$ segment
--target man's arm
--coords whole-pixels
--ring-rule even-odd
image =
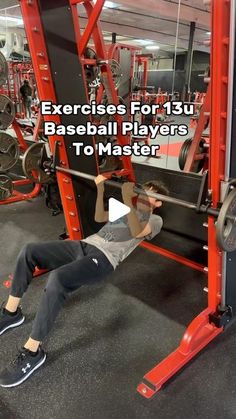
[[[135,185],[131,182],[127,182],[123,184],[122,189],[122,195],[124,204],[128,206],[130,208],[130,212],[127,215],[129,228],[130,228],[131,235],[136,238],[142,238],[151,233],[151,227],[149,224],[140,222],[137,216],[135,207],[134,207],[131,199],[137,195],[133,191]]]
[[[106,179],[104,176],[100,175],[99,175],[95,178],[95,182],[97,187],[97,197],[95,211],[95,221],[103,223],[108,221],[108,211],[105,211],[104,206],[104,183]]]

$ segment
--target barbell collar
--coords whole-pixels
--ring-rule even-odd
[[[205,212],[209,215],[214,216],[216,218],[218,218],[220,211],[219,209],[216,209],[209,207],[208,206]],[[236,217],[232,215],[227,215],[226,218],[233,223],[236,224]],[[201,212],[203,212],[202,210]]]
[[[217,218],[219,214],[219,210],[214,208],[210,208],[212,207],[202,205],[200,208],[200,212],[204,213],[208,213],[206,214],[213,216]]]

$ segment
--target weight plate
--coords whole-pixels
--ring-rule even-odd
[[[185,140],[180,150],[179,158],[178,163],[179,161],[179,166],[180,170],[184,170],[184,168],[187,158],[192,141],[192,138],[188,138],[190,139]],[[201,171],[204,166],[205,160],[205,158],[203,158],[203,159],[195,161],[191,170],[191,172],[198,173]],[[204,144],[205,142],[203,138],[199,143],[198,154],[201,154],[205,152]]]
[[[116,88],[118,89],[120,85],[122,76],[123,76],[120,64],[115,60],[113,58],[110,63],[113,78]]]
[[[14,104],[11,100],[10,98],[5,95],[0,95],[0,129],[6,130],[12,123],[15,117],[15,108]]]
[[[0,201],[6,200],[7,199],[12,196],[13,192],[13,183],[10,177],[6,175],[0,175]]]
[[[116,89],[118,89],[120,85],[122,77],[123,76],[120,64],[115,60],[113,59],[111,60],[109,60],[109,62],[112,74],[113,79]],[[102,73],[100,75],[101,82],[104,84],[105,81],[106,83],[106,80],[104,80],[104,77]]]
[[[97,59],[96,52],[90,47],[86,47],[84,55],[85,60],[86,59]]]
[[[99,78],[99,69],[97,67],[90,65],[86,65],[85,68],[85,74],[86,80],[90,87],[93,87],[94,83],[95,83],[97,78]]]
[[[122,163],[118,156],[104,156],[103,158],[103,162],[101,159],[99,162],[99,169],[101,173],[111,171],[120,170],[122,167]]]
[[[191,143],[191,139],[186,139],[188,140],[185,140],[181,147],[179,157],[179,167],[181,171],[182,169],[183,171],[186,160],[187,155],[187,151]]]
[[[1,86],[6,83],[8,76],[8,65],[5,57],[0,51],[0,86]]]
[[[119,157],[113,156],[109,156],[105,153],[99,156],[98,155],[98,160],[99,170],[102,174],[102,172],[110,171],[114,171],[122,168],[122,163]],[[105,146],[108,142],[113,144],[117,143],[117,141],[116,137],[95,136],[96,142],[102,142]]]
[[[85,68],[85,72],[86,80],[89,85],[93,85],[93,84],[99,76],[100,71],[98,67],[94,65],[92,65],[86,64],[84,68]],[[87,47],[85,51],[84,58],[96,60],[97,58],[96,52],[91,48],[89,47]]]
[[[39,143],[32,144],[26,151],[23,156],[22,163],[23,173],[24,171],[25,176],[33,182],[42,184],[50,182],[51,178],[50,176],[46,174],[44,170],[41,170],[44,151],[45,143],[41,143],[37,142]]]
[[[200,160],[196,160],[193,166],[192,171],[193,172],[198,173],[203,169],[205,162],[205,156],[204,158]],[[205,140],[203,139],[202,138],[199,144],[198,153],[199,154],[204,154],[206,153],[206,149],[204,148]]]
[[[220,210],[218,218],[216,224],[216,235],[218,244],[221,249],[227,252],[231,252],[236,250],[236,222],[229,220],[228,216],[236,217],[236,190],[234,189],[229,193],[224,202]]]
[[[16,165],[17,162],[19,157],[20,148],[17,140],[16,139],[5,132],[0,132],[0,172],[3,171],[7,171],[9,170]]]

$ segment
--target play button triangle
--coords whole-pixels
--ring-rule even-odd
[[[131,211],[130,208],[117,200],[113,198],[110,198],[108,204],[108,208],[109,212],[108,213],[108,217],[110,222],[113,222],[126,215]]]

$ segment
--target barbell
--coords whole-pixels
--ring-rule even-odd
[[[136,194],[140,194],[154,198],[158,200],[179,206],[212,216],[216,219],[216,234],[218,243],[221,249],[230,252],[236,250],[236,188],[234,188],[229,192],[220,209],[211,207],[210,203],[198,205],[192,202],[191,202],[143,189],[141,185],[134,185],[134,191]],[[48,179],[50,179],[49,173],[61,172],[69,175],[94,182],[96,177],[96,176],[90,174],[67,168],[61,167],[58,163],[58,147],[56,142],[55,153],[53,159],[53,161],[47,157],[46,149],[44,149],[45,145],[42,142],[38,149],[34,159],[31,158],[30,165],[27,165],[27,151],[23,157],[23,168],[28,166],[29,170],[25,170],[25,174],[41,172],[43,171],[47,172]],[[114,179],[110,178],[105,181],[106,185],[116,188],[122,188],[122,184],[123,179],[119,178]],[[34,175],[34,181],[38,182],[41,176]]]
[[[172,203],[186,208],[192,209],[196,209],[197,207],[194,203],[190,203],[190,202],[179,199],[153,192],[142,189],[140,184],[140,186],[135,186],[133,191],[137,194],[141,194],[160,200],[160,201]],[[55,166],[55,170],[61,172],[72,175],[73,176],[81,178],[86,180],[95,181],[96,176],[82,172],[70,169],[64,168],[60,166]],[[122,188],[123,183],[110,179],[108,179],[104,182],[109,186],[117,188]]]

